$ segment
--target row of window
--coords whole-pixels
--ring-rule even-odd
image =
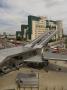
[[[41,25],[37,25],[36,28],[45,28],[45,26]]]

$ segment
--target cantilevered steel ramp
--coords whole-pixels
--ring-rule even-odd
[[[22,47],[24,46],[17,46],[19,47],[15,47],[6,49],[0,50],[0,66],[3,62],[4,64],[4,61],[6,61],[12,57],[20,54],[23,53],[31,51],[33,49]]]
[[[67,61],[67,55],[63,55],[59,53],[46,52],[45,51],[43,55],[43,59],[42,61],[42,57],[39,55],[34,56],[29,58],[29,59],[24,60],[24,62],[39,63],[41,63],[45,61],[46,60],[51,61],[49,60],[60,61]]]
[[[67,61],[67,55],[66,54],[58,53],[53,53],[49,51],[46,52],[45,51],[43,55],[44,59],[50,60],[63,61]]]
[[[46,45],[53,36],[57,33],[58,33],[58,30],[50,30],[44,33],[40,36],[28,44],[24,46],[26,47],[39,48],[41,48]]]
[[[25,45],[25,47],[34,47],[37,43],[41,41],[41,39],[45,37],[49,32],[50,31],[47,31],[41,35],[29,43],[30,44]]]

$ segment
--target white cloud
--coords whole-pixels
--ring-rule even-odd
[[[56,19],[64,20],[63,21],[65,29],[67,25],[67,21],[66,23],[67,19],[67,8],[66,10],[67,6],[67,1],[65,0],[3,0],[3,2],[0,2],[0,21],[1,19],[0,24],[0,28],[1,26],[0,31],[5,30],[5,28],[8,29],[12,27],[13,30],[18,30],[16,29],[20,30],[20,25],[23,23],[27,23],[27,16],[31,14],[31,15],[46,16],[51,19],[51,18]],[[2,22],[7,23],[6,25],[4,25],[6,24],[2,25]],[[11,24],[8,24],[9,22]],[[4,6],[5,4],[5,8]]]

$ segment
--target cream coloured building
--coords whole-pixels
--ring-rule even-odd
[[[29,40],[33,40],[45,32],[49,30],[58,30],[58,33],[51,39],[53,40],[57,40],[62,38],[63,34],[63,26],[62,21],[58,20],[59,21],[49,20],[47,18],[47,17],[40,16],[42,17],[33,16],[29,15],[31,16],[28,16],[28,24],[27,28],[28,28],[26,32],[26,39]],[[23,31],[22,29],[21,31],[25,32],[25,30]],[[25,33],[24,32],[24,34],[25,34]]]
[[[40,17],[42,18],[38,21],[34,21],[33,19],[32,24],[32,33],[31,38],[32,40],[36,38],[42,34],[46,31],[46,17]]]

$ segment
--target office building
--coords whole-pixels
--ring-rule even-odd
[[[57,40],[62,38],[63,34],[63,28],[62,21],[58,20],[60,21],[48,20],[47,17],[40,16],[42,17],[33,16],[29,15],[28,18],[28,25],[21,25],[22,38],[26,38],[28,40],[33,40],[45,32],[49,30],[58,30],[58,33],[51,39],[53,40]]]
[[[21,31],[16,31],[16,38],[17,40],[21,40],[22,39],[22,35]]]
[[[21,27],[22,39],[26,40],[27,39],[29,38],[28,31],[28,25],[21,25]]]

